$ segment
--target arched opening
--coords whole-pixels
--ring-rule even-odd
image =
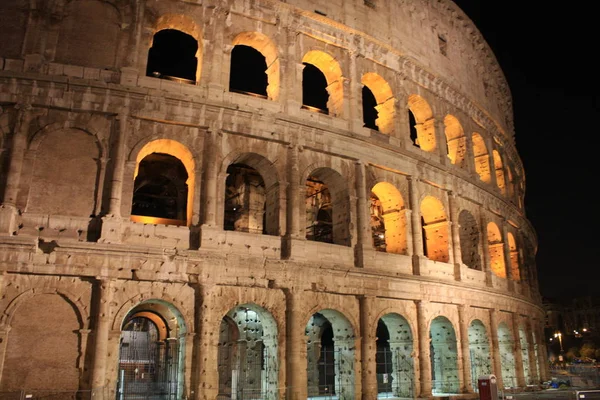
[[[441,201],[432,196],[426,196],[421,203],[420,209],[422,218],[422,226],[424,238],[424,253],[427,258],[434,261],[445,262],[449,262],[449,229],[446,214],[443,205]]]
[[[136,159],[136,169],[134,173],[134,197],[132,204],[140,214],[135,214],[132,210],[131,221],[152,224],[191,225],[195,175],[195,164],[193,156],[189,150],[180,143],[169,139],[159,139],[147,143],[138,153]],[[151,210],[163,210],[160,215],[175,216],[175,219],[150,215],[144,212]],[[171,192],[161,192],[161,185],[166,185],[164,189],[171,189]],[[135,206],[139,198],[142,207]],[[140,194],[136,193],[136,189],[141,189]],[[175,196],[175,188],[179,192]],[[148,162],[142,165],[144,159]],[[184,197],[183,193],[188,193]]]
[[[479,320],[473,320],[469,326],[468,331],[469,350],[470,358],[471,384],[474,389],[478,389],[478,377],[491,374],[492,369],[490,351],[490,343],[484,324]]]
[[[278,379],[277,333],[276,324],[270,313],[255,304],[244,304],[231,309],[222,319],[220,327],[218,347],[218,371],[219,379],[218,398],[245,399],[277,399]]]
[[[457,344],[455,331],[450,321],[443,316],[439,316],[432,321],[430,331],[430,345],[431,367],[432,391],[433,395],[450,394],[457,394],[459,391],[458,359]]]
[[[343,81],[342,72],[339,63],[330,55],[321,51],[309,51],[303,57],[302,62],[305,66],[303,70],[303,107],[311,110],[323,112],[334,116],[338,116],[342,115],[343,105]]]
[[[227,170],[227,174],[225,193],[224,229],[227,230],[263,234],[267,234],[267,227],[265,222],[266,212],[266,194],[265,185],[262,177],[255,169],[244,164],[231,164]]]
[[[491,176],[489,155],[486,144],[481,135],[477,133],[473,133],[472,137],[475,167],[476,172],[479,176],[482,181],[487,183],[491,183]]]
[[[447,142],[448,157],[453,165],[463,168],[465,167],[465,157],[467,149],[466,144],[466,136],[464,135],[464,131],[460,123],[457,118],[451,115],[447,115],[444,120],[445,134]]]
[[[435,151],[436,147],[435,129],[433,115],[431,108],[425,99],[418,95],[413,94],[408,97],[409,121],[411,121],[411,116],[415,123],[411,122],[411,129],[414,129],[414,133],[411,130],[411,137],[414,136],[413,144],[422,150],[427,152],[431,152]]]
[[[411,142],[415,147],[419,147],[418,141],[417,124],[416,119],[413,112],[409,109],[408,108],[409,129],[409,135]]]
[[[140,304],[131,310],[125,318],[122,325],[119,352],[118,379],[117,388],[121,400],[130,400],[142,398],[159,398],[174,399],[183,397],[183,378],[186,328],[182,318],[178,311],[168,304],[159,300],[151,300]]]
[[[375,130],[379,130],[376,121],[378,118],[378,112],[376,109],[377,103],[375,97],[373,93],[367,86],[363,86],[362,89],[363,120],[364,127]]]
[[[517,383],[515,361],[515,356],[513,351],[514,347],[514,341],[510,330],[504,322],[499,324],[498,331],[498,340],[501,363],[501,374],[504,387],[517,387]]]
[[[354,399],[354,335],[352,327],[343,315],[333,310],[322,310],[311,317],[306,327],[305,333],[307,337],[307,384],[308,398],[320,398],[324,396],[337,398],[341,400],[349,400]]]
[[[388,83],[379,75],[375,73],[370,72],[363,75],[361,79],[363,85],[363,120],[366,127],[377,130],[385,134],[391,134],[394,128],[395,106],[396,100],[393,96],[392,91]]]
[[[139,163],[134,185],[131,216],[151,217],[161,220],[162,223],[176,225],[185,225],[188,217],[187,213],[188,187],[187,183],[188,175],[185,167],[181,161],[175,157],[165,153],[151,153],[142,159]]]
[[[348,217],[349,213],[349,199],[347,187],[341,175],[329,168],[320,168],[313,171],[308,177],[305,184],[306,236],[307,240],[350,246]]]
[[[504,169],[501,155],[497,150],[493,150],[494,165],[496,178],[496,183],[502,194],[506,196],[506,185],[505,180]]]
[[[527,336],[523,328],[519,328],[519,338],[521,347],[522,361],[525,383],[529,385],[533,383],[531,375],[530,367],[529,346],[529,341],[527,340]]]
[[[490,257],[490,268],[494,275],[500,278],[506,278],[506,268],[504,256],[504,245],[499,227],[493,222],[489,222],[487,228],[489,253]]]
[[[302,87],[302,99],[303,108],[328,114],[329,112],[328,106],[329,94],[327,91],[327,81],[325,76],[319,68],[309,63],[304,63]]]
[[[414,375],[414,365],[412,356],[413,348],[413,341],[411,328],[405,318],[395,313],[390,313],[383,316],[378,322],[376,334],[377,338],[376,343],[377,350],[376,357],[376,369],[378,388],[378,397],[399,398],[413,398],[415,392]]]
[[[468,210],[462,210],[459,214],[459,235],[462,263],[466,265],[471,269],[482,271],[482,261],[480,253],[480,235],[479,226],[474,216]]]
[[[149,50],[146,75],[152,77],[174,80],[189,83],[195,83],[198,61],[196,55],[198,51],[198,42],[194,37],[176,29],[165,29],[157,32],[154,36],[152,46]]]
[[[231,54],[231,63],[229,87],[229,91],[254,95],[267,98],[267,94],[268,78],[266,73],[267,65],[265,57],[257,50],[249,46],[238,44],[233,47]]]
[[[370,200],[371,229],[374,247],[378,251],[400,254],[407,254],[408,249],[407,240],[407,226],[404,202],[398,190],[392,184],[385,182],[380,182],[372,188]]]

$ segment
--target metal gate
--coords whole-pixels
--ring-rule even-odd
[[[339,351],[337,351],[326,349],[321,350],[321,356],[318,362],[319,376],[319,395],[330,396],[335,396],[337,391],[341,384],[339,369]]]
[[[177,340],[171,339],[164,341],[157,342],[150,331],[123,331],[120,345],[119,368],[117,400],[176,400],[178,389],[179,363],[179,345]]]
[[[480,354],[476,353],[472,350],[470,350],[471,382],[473,388],[477,393],[478,389],[478,380],[480,376],[488,375],[492,373],[491,372],[490,358]]]
[[[392,350],[386,347],[377,350],[376,359],[376,368],[378,391],[378,398],[394,397],[412,397],[414,392],[414,369],[412,363],[412,359],[408,358],[398,349]]]
[[[260,399],[265,399],[269,397],[269,379],[268,350],[262,342],[256,344],[256,348],[247,348],[243,342],[239,342],[235,346],[231,345],[225,345],[219,348],[218,360],[219,378],[219,391],[217,399],[247,400]]]

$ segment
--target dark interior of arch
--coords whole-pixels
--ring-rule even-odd
[[[380,130],[376,124],[376,120],[378,116],[378,112],[375,107],[377,104],[375,97],[371,90],[365,85],[362,89],[363,114],[363,118],[364,126],[365,127],[375,130]]]
[[[384,393],[392,391],[393,376],[391,374],[393,372],[393,362],[392,353],[389,342],[390,338],[389,332],[387,327],[383,320],[379,319],[376,332],[376,370],[378,385],[378,393]],[[383,379],[384,375],[389,378],[386,380]]]
[[[326,89],[328,85],[324,74],[314,65],[308,63],[304,63],[302,87],[303,89],[303,105],[305,106],[312,107],[324,113],[328,114],[328,109],[327,104],[329,97],[329,95]]]
[[[171,77],[187,79],[191,81],[195,81],[198,61],[196,55],[198,48],[198,42],[191,36],[183,32],[172,29],[166,29],[158,32],[154,35],[152,47],[149,50],[146,75],[149,76],[163,78],[167,79]]]
[[[418,139],[416,125],[417,124],[416,119],[412,111],[409,109],[408,111],[410,135],[410,138],[412,142],[415,146],[419,147],[418,143]]]
[[[167,154],[159,153],[152,153],[144,158],[139,164],[137,177],[135,177],[131,215],[135,215],[180,220],[186,220],[188,190],[187,185],[188,174],[182,162],[177,158]]]
[[[336,362],[335,357],[334,338],[332,324],[328,321],[323,325],[323,329],[321,337],[321,347],[319,363],[319,390],[320,394],[327,394],[331,395],[335,394],[335,378],[336,374],[335,367]]]
[[[239,163],[235,163],[228,166],[225,187],[224,230],[236,231],[267,234],[266,219],[266,193],[264,181],[261,175],[253,168],[247,165]]]
[[[230,72],[229,91],[254,94],[267,97],[268,78],[266,72],[267,66],[265,58],[259,51],[249,46],[243,45],[235,45],[231,54],[231,67]]]

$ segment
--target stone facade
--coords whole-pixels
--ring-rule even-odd
[[[525,174],[515,147],[511,94],[494,56],[472,22],[450,0],[288,0],[57,0],[2,0],[0,12],[0,394],[24,390],[29,393],[91,391],[98,398],[130,399],[149,394],[168,399],[301,399],[330,395],[341,399],[420,398],[447,395],[474,397],[479,375],[495,374],[501,386],[522,386],[547,379],[547,360],[543,334],[544,318],[535,269],[536,234],[524,214]]]

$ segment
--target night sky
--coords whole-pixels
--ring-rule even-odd
[[[586,2],[570,9],[564,3],[484,0],[455,0],[456,4],[471,18],[493,50],[510,86],[514,104],[516,146],[524,165],[526,177],[525,213],[537,231],[539,246],[536,260],[541,292],[544,297],[552,299],[585,295],[600,295],[600,265],[597,251],[600,251],[600,218],[596,160],[600,159],[598,141],[600,122],[599,70],[596,60],[600,37],[597,32],[600,21],[594,20],[595,13]]]

